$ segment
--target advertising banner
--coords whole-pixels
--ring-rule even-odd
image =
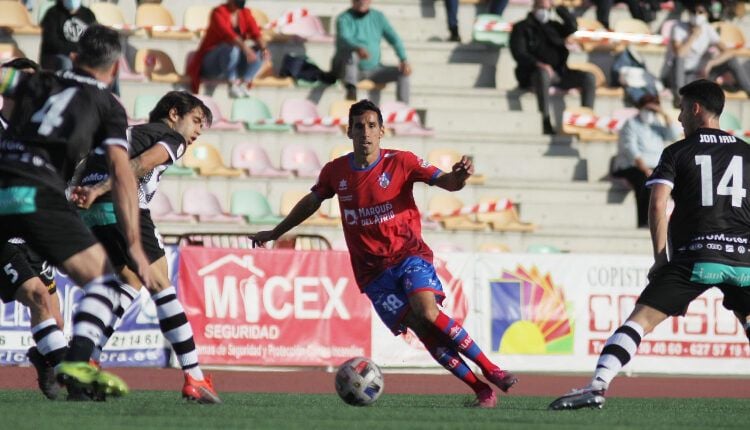
[[[179,295],[193,328],[201,362],[208,364],[254,365],[336,365],[353,356],[369,356],[371,352],[371,310],[369,301],[356,287],[347,252],[302,252],[290,250],[235,250],[186,247],[181,249],[179,260]]]
[[[102,367],[112,366],[125,367],[135,366],[154,367],[163,367],[169,363],[169,350],[160,331],[154,305],[144,289],[139,297],[125,314],[117,330],[103,350],[101,357]],[[30,318],[28,308],[17,302],[0,303],[0,365],[29,363],[25,353],[34,344],[30,330]],[[71,338],[72,328],[72,317],[83,294],[83,290],[77,286],[66,275],[57,271],[56,282],[64,324],[64,332],[67,338]]]
[[[542,255],[480,254],[475,267],[485,307],[482,312],[484,322],[489,325],[490,337],[485,345],[494,356],[511,369],[522,371],[588,372],[593,370],[606,340],[628,317],[647,282],[647,274],[653,259],[648,257],[592,255]],[[748,341],[737,319],[722,306],[723,295],[713,287],[689,305],[685,318],[669,318],[643,339],[636,356],[626,370],[633,372],[709,374],[750,374],[747,360],[750,356]]]

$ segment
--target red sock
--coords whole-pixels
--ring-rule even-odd
[[[450,345],[457,351],[477,364],[485,375],[493,371],[499,367],[489,360],[479,347],[468,334],[464,328],[451,318],[440,311],[434,323],[435,327],[446,337]]]
[[[441,345],[435,336],[425,336],[420,338],[428,351],[438,363],[469,386],[475,393],[487,389],[488,385],[478,379],[472,370],[466,364],[455,350],[448,345]]]

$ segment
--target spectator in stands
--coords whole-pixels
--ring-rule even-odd
[[[552,9],[552,0],[534,0],[531,12],[522,20],[514,24],[510,38],[510,50],[517,64],[515,75],[520,88],[535,88],[539,108],[543,117],[543,131],[546,135],[555,133],[550,120],[549,103],[549,89],[551,85],[564,89],[579,88],[581,92],[582,105],[593,109],[596,82],[593,73],[568,69],[567,62],[569,53],[564,40],[578,29],[575,17],[563,6]]]
[[[638,227],[647,227],[650,192],[645,183],[658,163],[666,142],[671,142],[677,139],[677,132],[672,125],[672,121],[662,109],[658,97],[648,94],[637,101],[636,106],[639,110],[638,115],[626,121],[620,132],[618,140],[618,152],[614,159],[612,167],[612,176],[625,179],[634,189],[637,207],[637,219]]]
[[[245,0],[228,0],[225,4],[218,6],[212,10],[207,30],[198,50],[188,64],[187,73],[191,80],[191,88],[194,93],[198,92],[201,79],[226,79],[229,83],[229,94],[231,98],[247,97],[252,80],[262,66],[264,61],[271,60],[260,30],[249,9],[245,8]],[[254,41],[254,47],[249,46],[246,42],[250,39]]]
[[[720,36],[708,21],[709,1],[699,1],[695,3],[685,3],[689,13],[688,21],[679,21],[672,29],[670,40],[670,48],[667,53],[663,75],[671,90],[674,98],[673,104],[679,107],[679,97],[678,90],[686,84],[699,78],[706,78],[713,80],[727,72],[731,74],[740,88],[750,96],[750,78],[735,55],[734,50],[724,45],[720,40]],[[711,50],[712,46],[718,50],[718,55],[714,56]]]
[[[332,63],[332,70],[344,83],[346,90],[346,98],[350,100],[357,100],[356,85],[361,79],[369,79],[377,83],[397,81],[397,99],[408,104],[410,92],[409,77],[411,73],[411,67],[407,60],[406,52],[402,41],[382,12],[370,8],[371,0],[352,0],[352,7],[338,16],[336,20],[336,50]],[[393,47],[400,61],[399,66],[385,66],[380,63],[381,53],[380,45],[383,38]]]
[[[458,29],[458,8],[459,0],[445,0],[446,13],[448,26],[450,34],[448,41],[459,42],[461,41]],[[489,0],[487,13],[498,15],[502,15],[508,3],[508,0]]]
[[[41,25],[42,32],[40,54],[40,64],[43,69],[54,70],[70,70],[73,66],[71,55],[77,51],[78,43],[80,37],[89,25],[96,23],[96,18],[90,9],[81,5],[81,0],[57,0],[54,6],[47,10],[42,20]]]

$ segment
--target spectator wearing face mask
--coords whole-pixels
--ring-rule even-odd
[[[536,92],[539,110],[543,117],[542,127],[545,134],[555,134],[550,120],[549,89],[551,85],[564,89],[580,88],[581,94],[581,102],[583,106],[593,108],[596,82],[592,73],[568,69],[567,62],[569,53],[564,40],[578,29],[575,17],[562,5],[552,10],[552,0],[534,0],[532,9],[526,18],[514,24],[510,38],[510,49],[516,64],[515,75],[520,87],[525,89],[533,87]]]
[[[638,227],[647,227],[650,192],[645,183],[657,165],[666,142],[674,141],[677,137],[677,132],[672,126],[672,121],[662,109],[657,97],[649,94],[644,96],[636,102],[636,106],[639,110],[637,116],[627,119],[619,134],[618,143],[618,151],[612,166],[612,176],[625,179],[634,189],[637,207],[637,219]]]
[[[81,5],[81,0],[57,0],[54,6],[47,10],[41,22],[42,32],[40,54],[40,64],[43,69],[54,70],[70,70],[73,66],[71,56],[77,49],[79,39],[87,27],[97,22],[95,16],[89,8]]]
[[[674,106],[679,108],[679,88],[697,79],[704,78],[715,81],[717,77],[727,72],[731,74],[740,88],[750,96],[750,78],[743,68],[735,55],[735,51],[721,43],[719,35],[709,22],[708,2],[699,2],[687,5],[689,16],[688,20],[679,22],[672,28],[670,48],[667,53],[663,75],[668,83],[674,98]],[[717,48],[718,54],[712,52],[711,47]]]
[[[270,60],[270,56],[258,25],[252,16],[251,11],[245,7],[246,0],[228,0],[225,4],[219,5],[212,10],[206,32],[197,52],[192,58],[187,68],[187,73],[191,79],[191,90],[197,94],[201,79],[217,79],[229,81],[229,96],[233,98],[249,97],[249,87],[254,77],[260,69],[264,61]],[[253,40],[254,46],[248,45],[247,40]]]

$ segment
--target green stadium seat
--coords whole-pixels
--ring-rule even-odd
[[[231,208],[230,210],[233,215],[238,215],[243,216],[247,219],[248,223],[255,224],[274,225],[281,221],[282,217],[274,214],[268,201],[262,193],[254,190],[238,190],[233,193],[231,199]]]
[[[479,14],[476,18],[472,36],[474,41],[488,43],[500,46],[508,46],[509,42],[510,32],[502,31],[494,31],[482,29],[488,24],[494,22],[499,22],[504,23],[505,21],[500,15],[488,14]]]
[[[244,122],[250,131],[269,131],[286,132],[294,130],[290,124],[277,124],[273,123],[274,119],[268,106],[261,100],[250,96],[249,98],[235,99],[232,106],[231,120]],[[265,124],[260,122],[265,120]]]
[[[148,120],[149,114],[160,100],[161,96],[155,95],[141,94],[136,97],[133,118],[137,120]]]
[[[724,111],[720,117],[720,128],[723,130],[727,130],[737,132],[743,130],[741,123],[737,117],[733,114],[729,112]]]

